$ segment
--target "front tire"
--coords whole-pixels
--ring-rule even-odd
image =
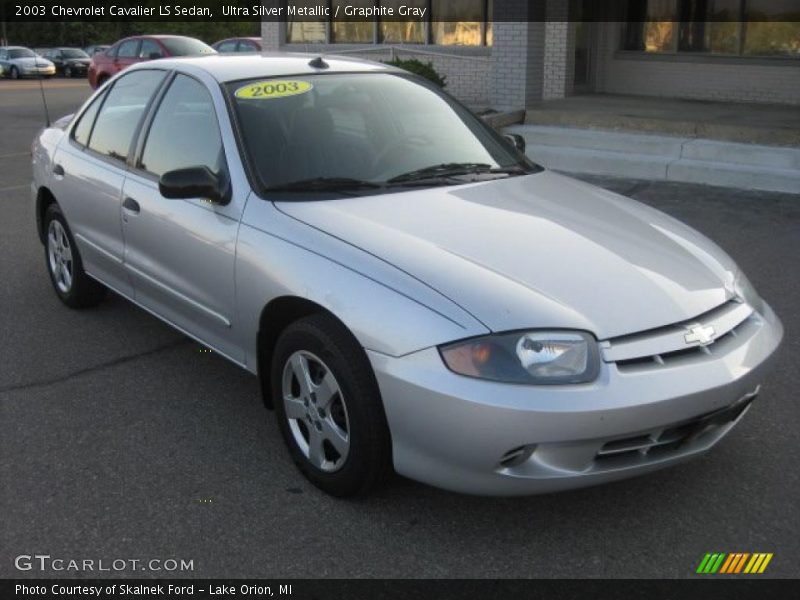
[[[45,243],[45,259],[50,278],[57,295],[64,304],[72,308],[85,308],[97,305],[106,294],[106,288],[86,274],[83,268],[81,258],[65,218],[57,204],[51,204],[46,210],[44,219]]]
[[[332,495],[340,497],[363,495],[385,481],[391,470],[391,439],[375,377],[364,351],[348,330],[332,317],[320,314],[304,318],[289,326],[277,341],[271,372],[272,397],[282,436],[294,461],[300,470],[315,486]]]

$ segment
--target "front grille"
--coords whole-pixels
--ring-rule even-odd
[[[613,338],[602,343],[603,358],[606,362],[615,363],[620,371],[626,372],[656,368],[664,366],[709,359],[716,355],[723,355],[740,342],[754,334],[760,323],[759,316],[747,305],[736,300],[732,300],[691,320],[645,332]],[[685,337],[688,331],[698,325],[713,327],[715,335],[711,341],[704,344],[697,342],[686,342]]]

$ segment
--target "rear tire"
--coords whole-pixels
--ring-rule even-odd
[[[15,80],[20,78],[20,75],[18,70],[16,66],[12,66],[9,73],[10,78]]]
[[[58,205],[53,203],[46,210],[43,224],[45,235],[45,259],[48,272],[55,291],[61,301],[71,308],[85,308],[97,305],[106,296],[107,288],[92,278],[83,270],[82,261],[68,225]]]
[[[281,433],[295,463],[308,480],[326,493],[339,497],[363,495],[386,481],[391,471],[391,439],[377,383],[364,351],[349,331],[330,315],[318,314],[301,319],[289,326],[281,335],[276,343],[271,372],[272,398]]]

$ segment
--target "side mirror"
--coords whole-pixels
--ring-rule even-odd
[[[217,204],[227,204],[230,200],[227,182],[222,182],[219,177],[210,171],[206,166],[174,170],[164,173],[159,180],[159,191],[163,197],[171,199],[179,199],[202,198]]]
[[[526,150],[526,143],[524,138],[519,134],[509,133],[511,134],[505,134],[504,136],[520,153],[524,155]]]
[[[158,59],[162,58],[162,54],[159,52],[151,52],[149,55],[149,59],[152,60]]]

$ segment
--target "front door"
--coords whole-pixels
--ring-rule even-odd
[[[158,180],[165,172],[190,167],[206,167],[223,179],[227,178],[227,167],[216,113],[211,95],[202,83],[186,75],[177,74],[169,86],[152,120],[136,167],[127,176],[123,192],[123,228],[125,240],[125,265],[132,279],[137,302],[201,341],[213,347],[237,362],[244,363],[243,351],[236,343],[236,321],[234,279],[235,249],[242,203],[234,201],[224,206],[199,198],[185,200],[164,198],[159,191]]]

